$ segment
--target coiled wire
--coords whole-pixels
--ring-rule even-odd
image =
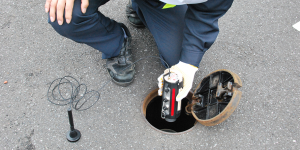
[[[56,80],[52,81],[48,89],[47,96],[48,101],[53,104],[60,106],[70,105],[69,108],[72,108],[79,111],[83,111],[89,109],[93,106],[101,99],[100,96],[100,92],[112,79],[113,78],[108,79],[100,88],[98,91],[94,90],[89,91],[87,90],[87,86],[84,84],[80,84],[78,80],[71,76],[63,76],[65,77],[54,79]],[[167,62],[161,58],[156,56],[147,56],[141,58],[134,62],[130,65],[124,68],[121,72],[129,67],[130,67],[135,64],[142,60],[144,60],[150,58],[157,58],[161,60],[161,61],[165,63],[168,69],[170,68]]]

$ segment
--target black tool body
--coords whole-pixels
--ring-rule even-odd
[[[180,77],[175,73],[169,73],[163,76],[163,81],[162,100],[161,117],[167,121],[170,122],[175,122],[178,117],[180,116],[181,110],[181,101],[176,101],[176,97],[178,94],[180,88],[181,90],[182,86],[182,80],[179,80]]]

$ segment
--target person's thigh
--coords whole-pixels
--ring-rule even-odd
[[[184,31],[184,38],[182,44],[183,51],[182,51],[180,60],[182,61],[198,67],[205,53],[213,44],[218,36],[219,30],[218,22],[219,18],[223,16],[228,10],[231,6],[234,0],[209,0],[204,3],[194,4],[188,5],[188,9],[186,13],[185,20],[186,25]]]
[[[104,4],[110,0],[90,0],[89,5],[85,14],[81,13],[81,0],[75,0],[74,5],[71,23],[67,24],[64,20],[64,25],[58,25],[57,21],[53,22],[48,21],[57,32],[61,35],[80,43],[84,43],[102,52],[102,56],[104,59],[113,57],[118,55],[120,51],[124,38],[124,34],[120,26],[117,22],[106,17],[98,11],[98,7]]]
[[[170,66],[174,65],[179,62],[182,46],[183,37],[184,19],[185,13],[187,9],[187,5],[175,6],[174,8],[162,9],[165,4],[161,2],[158,2],[150,0],[133,0],[133,8],[137,13],[143,22],[148,28],[152,34],[156,42],[160,55]]]

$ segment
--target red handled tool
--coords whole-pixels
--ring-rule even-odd
[[[175,122],[178,117],[180,116],[181,110],[181,101],[176,101],[176,96],[178,95],[179,91],[182,87],[183,86],[179,76],[175,73],[169,73],[163,76],[163,83],[162,100],[161,117],[167,121],[170,122]]]

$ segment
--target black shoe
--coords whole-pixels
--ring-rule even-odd
[[[136,11],[133,10],[132,6],[132,2],[133,1],[129,0],[129,2],[126,7],[126,15],[129,22],[129,23],[138,28],[142,28],[145,27],[145,26],[138,16],[136,12]]]
[[[114,82],[118,85],[123,86],[128,86],[131,82],[132,84],[135,72],[133,61],[132,54],[130,47],[131,39],[131,35],[128,29],[124,24],[120,23],[119,23],[124,30],[127,36],[127,38],[125,38],[119,55],[115,57],[107,59],[106,64],[107,71],[108,71]]]

